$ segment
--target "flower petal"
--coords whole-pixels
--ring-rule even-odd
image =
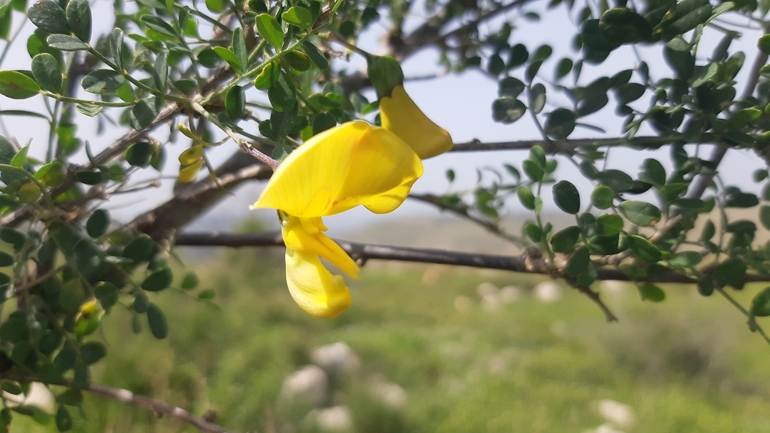
[[[306,254],[311,254],[323,257],[353,278],[358,278],[358,267],[349,255],[336,243],[322,232],[327,230],[319,218],[308,219],[293,217],[280,211],[283,238],[287,248]]]
[[[341,276],[331,274],[321,263],[317,255],[305,254],[287,248],[286,255],[286,266],[287,284],[292,297],[301,308],[316,317],[327,318],[335,317],[350,306],[352,302],[350,292]]]
[[[408,144],[423,160],[443,153],[451,149],[453,145],[452,139],[448,132],[434,123],[421,111],[404,90],[403,85],[395,86],[390,97],[383,97],[380,101],[380,114],[382,126],[386,129],[394,133]]]
[[[392,195],[393,189],[407,190],[423,173],[421,161],[411,148],[394,134],[382,128],[356,120],[325,131],[313,137],[288,156],[277,169],[254,207],[280,209],[293,216],[304,218],[318,217],[336,214],[370,201],[383,194]],[[391,205],[384,208],[396,208]]]

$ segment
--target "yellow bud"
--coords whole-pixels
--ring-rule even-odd
[[[203,158],[198,160],[198,161],[188,166],[181,170],[178,179],[181,182],[188,183],[193,181],[196,177],[204,162]]]
[[[179,162],[184,166],[188,166],[193,164],[199,161],[203,154],[203,146],[199,145],[196,145],[189,148],[180,154],[179,158]]]
[[[382,126],[400,138],[415,151],[421,159],[426,159],[448,151],[453,147],[452,139],[448,132],[434,123],[421,111],[404,90],[401,84],[392,89],[391,96],[382,97],[380,101],[380,114]]]
[[[187,126],[183,124],[179,124],[178,126],[178,130],[184,135],[192,139],[196,139],[197,137],[191,132]]]
[[[76,335],[81,336],[90,335],[98,329],[100,320],[104,313],[104,311],[98,301],[93,300],[83,304],[75,319],[75,326],[74,330]]]

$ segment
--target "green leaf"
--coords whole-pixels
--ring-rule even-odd
[[[556,80],[559,80],[567,75],[572,69],[574,63],[571,59],[567,58],[562,58],[558,64],[556,69],[555,76]]]
[[[0,252],[0,267],[5,267],[13,265],[14,261],[13,256],[5,252],[1,251]]]
[[[231,66],[236,73],[241,74],[243,73],[243,69],[237,56],[230,50],[226,48],[222,47],[213,47],[214,52]]]
[[[633,179],[627,174],[619,170],[609,169],[599,172],[596,177],[596,178],[600,183],[609,187],[616,192],[624,192],[630,190],[633,186]]]
[[[624,225],[623,219],[619,215],[612,213],[608,213],[600,216],[596,219],[596,230],[598,235],[607,237],[616,235],[622,232]]]
[[[539,114],[545,106],[546,100],[546,89],[544,85],[540,83],[536,83],[530,90],[529,94],[530,108],[535,114]]]
[[[163,35],[168,36],[174,38],[177,36],[175,31],[173,27],[161,18],[153,15],[142,15],[140,19],[141,22],[150,29],[151,29]]]
[[[149,236],[141,235],[134,239],[126,246],[121,254],[124,257],[132,260],[136,263],[143,262],[149,260],[155,249],[155,243]]]
[[[80,347],[80,351],[82,360],[88,364],[93,364],[97,362],[106,356],[107,352],[107,348],[103,343],[99,342],[89,342],[84,344]]]
[[[751,308],[751,315],[758,317],[765,317],[770,316],[770,287],[766,287],[766,288],[756,294],[752,301]]]
[[[569,181],[564,180],[557,183],[553,186],[553,195],[556,205],[563,211],[569,214],[577,214],[580,210],[580,196],[576,187]]]
[[[630,9],[624,8],[614,8],[605,12],[602,16],[599,23],[599,31],[605,39],[621,44],[636,43],[650,39],[652,35],[652,28],[645,18]]]
[[[168,324],[165,316],[161,309],[154,304],[150,304],[147,314],[148,321],[151,333],[158,339],[165,339],[168,335]]]
[[[71,416],[65,406],[60,405],[56,413],[55,419],[57,428],[59,432],[65,432],[71,430],[73,425],[73,421]]]
[[[762,224],[766,229],[770,230],[770,206],[765,205],[760,208],[760,220]],[[712,225],[713,227],[713,222]]]
[[[321,71],[325,71],[329,69],[329,63],[326,57],[314,44],[309,41],[305,41],[302,45],[302,49],[308,56],[311,60]]]
[[[692,77],[695,65],[695,58],[689,50],[682,51],[671,48],[672,42],[669,42],[664,48],[664,57],[666,61],[680,79],[687,81]],[[671,41],[676,41],[681,39],[675,39]]]
[[[528,223],[524,226],[524,230],[528,237],[531,241],[537,243],[541,241],[543,236],[542,229],[537,225],[533,223]]]
[[[594,207],[602,210],[610,208],[616,195],[615,191],[611,188],[604,185],[600,185],[595,188],[591,195],[591,201]]]
[[[83,401],[83,395],[81,390],[70,388],[60,394],[56,396],[56,401],[61,404],[66,405],[79,406]]]
[[[589,248],[583,246],[575,251],[572,255],[568,260],[566,266],[567,271],[570,276],[576,277],[584,272],[588,270],[589,266],[591,265]]]
[[[495,100],[492,105],[492,116],[494,121],[506,124],[510,124],[521,118],[525,113],[527,109],[526,105],[524,103],[517,99],[509,97],[503,97]]]
[[[94,295],[99,302],[103,308],[107,310],[116,304],[118,300],[119,295],[117,287],[113,283],[107,282],[99,282],[94,288]]]
[[[530,210],[535,210],[535,197],[532,191],[529,187],[523,186],[518,189],[517,195],[518,194],[519,199],[524,207]]]
[[[151,274],[142,282],[141,287],[144,290],[153,292],[160,291],[169,287],[173,281],[173,275],[170,268],[163,268],[163,269],[156,271]]]
[[[737,288],[741,288],[743,286],[747,269],[746,265],[743,260],[736,258],[731,258],[717,265],[714,271],[715,278],[718,285],[723,286],[730,285]]]
[[[659,287],[655,285],[651,284],[644,284],[639,286],[639,290],[642,300],[647,300],[653,302],[662,302],[665,298],[665,292]]]
[[[283,112],[290,109],[296,105],[296,88],[289,78],[282,72],[280,72],[275,82],[268,91],[268,97],[274,109],[274,110]]]
[[[234,86],[228,90],[225,100],[225,106],[227,113],[231,120],[236,121],[244,117],[243,116],[245,111],[245,94],[244,89],[240,86]]]
[[[201,291],[198,296],[199,301],[200,300],[210,300],[214,298],[215,297],[215,293],[214,291],[210,289],[206,289],[206,290]]]
[[[165,91],[168,77],[168,51],[164,50],[156,55],[152,72],[153,80],[157,89],[163,92]]]
[[[568,109],[560,108],[548,114],[544,127],[544,129],[547,135],[554,139],[566,139],[572,132],[576,126],[574,113]]]
[[[127,149],[124,158],[129,164],[136,167],[147,167],[149,164],[155,149],[152,144],[147,142],[137,142]]]
[[[587,116],[596,112],[606,106],[609,101],[607,94],[603,92],[599,93],[595,93],[590,95],[579,103],[577,113],[578,116],[581,117]]]
[[[42,53],[33,57],[31,64],[31,71],[38,84],[44,89],[54,93],[59,93],[63,82],[62,75],[60,68],[59,63],[54,56],[48,53]]]
[[[574,247],[578,240],[580,235],[580,229],[576,226],[570,226],[554,234],[550,240],[553,252],[565,253],[569,251]]]
[[[527,86],[521,81],[513,77],[506,77],[499,81],[498,96],[503,97],[517,98],[524,90]]]
[[[81,85],[86,92],[97,94],[103,94],[115,92],[124,84],[125,80],[123,76],[112,70],[106,69],[98,69],[84,76],[81,82]]]
[[[83,42],[76,38],[68,35],[62,34],[53,34],[47,37],[47,43],[49,47],[64,51],[72,51],[85,50],[87,47]]]
[[[148,97],[135,105],[131,110],[129,117],[131,127],[138,131],[140,131],[151,125],[160,112],[161,106],[160,108],[161,101],[153,97]]]
[[[528,159],[523,162],[522,167],[526,175],[534,182],[541,182],[545,174],[544,168],[532,160]]]
[[[313,119],[312,126],[314,135],[329,129],[337,125],[336,120],[331,114],[327,113],[318,113]]]
[[[643,96],[647,88],[643,85],[638,83],[627,83],[617,87],[616,92],[616,97],[618,104],[623,105],[627,104],[631,102],[635,101]]]
[[[134,311],[140,314],[146,313],[149,308],[150,303],[149,299],[147,295],[143,293],[138,293],[134,298],[131,306]]]
[[[630,250],[638,257],[643,260],[650,262],[656,262],[660,260],[662,256],[661,251],[644,237],[636,235],[630,235],[626,237],[626,241]]]
[[[87,43],[90,41],[92,26],[92,18],[90,6],[88,0],[68,0],[65,14],[69,27],[78,39]]]
[[[284,59],[292,69],[302,72],[309,70],[312,64],[308,56],[301,52],[292,50],[284,53]]]
[[[53,34],[68,34],[70,31],[65,13],[58,3],[50,0],[37,1],[28,11],[27,15],[30,20],[36,26],[40,29]]]
[[[15,253],[21,252],[26,242],[26,236],[21,232],[10,227],[2,227],[0,230],[0,240],[12,245],[13,245]],[[0,287],[2,284],[0,282]]]
[[[684,252],[678,253],[672,257],[668,260],[669,264],[673,266],[679,266],[687,268],[691,268],[698,265],[702,260],[702,255],[695,251],[686,251]]]
[[[310,11],[302,7],[298,6],[293,6],[288,10],[281,15],[282,19],[288,23],[303,29],[308,29],[312,27],[313,23],[313,17]]]
[[[620,204],[620,208],[625,217],[633,224],[644,227],[655,225],[661,220],[661,212],[657,207],[649,203],[638,201],[625,201]]]
[[[259,15],[255,18],[258,33],[277,50],[280,50],[283,44],[283,32],[279,23],[271,15],[264,13]]]
[[[224,0],[206,0],[205,3],[208,9],[212,12],[218,13],[224,11],[224,4],[225,4]]]
[[[188,272],[184,277],[180,285],[181,289],[187,290],[196,288],[199,284],[199,280],[197,276],[194,272]]]
[[[29,144],[24,147],[15,155],[11,161],[12,166],[17,168],[21,168],[24,166],[29,148]]]
[[[736,112],[731,115],[728,121],[728,128],[734,130],[740,130],[751,122],[757,119],[762,115],[762,111],[758,109],[754,108],[746,108],[740,110]]]
[[[734,190],[727,194],[725,205],[726,207],[741,208],[748,208],[756,206],[759,204],[759,200],[757,196],[751,193],[747,193],[739,191]]]
[[[112,55],[114,61],[118,66],[119,68],[124,69],[122,62],[122,54],[124,33],[122,29],[118,28],[114,28],[110,34],[109,41],[110,51]]]
[[[232,50],[239,63],[243,72],[248,69],[248,50],[247,50],[245,37],[243,31],[242,27],[237,27],[234,31],[232,37]]]
[[[662,187],[666,182],[666,173],[665,169],[661,163],[655,159],[648,158],[644,160],[642,167],[643,167],[643,171],[639,175],[639,180],[649,183],[657,187]]]
[[[5,71],[0,71],[0,94],[12,99],[27,99],[39,93],[40,89],[35,81],[28,76],[18,71],[7,70]]]
[[[100,237],[105,234],[110,222],[110,216],[108,211],[104,209],[96,209],[88,219],[86,225],[86,230],[89,236],[95,239]]]

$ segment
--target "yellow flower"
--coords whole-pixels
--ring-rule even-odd
[[[385,96],[380,99],[380,114],[382,126],[395,134],[410,146],[423,160],[448,151],[452,148],[453,142],[448,132],[431,121],[416,105],[405,91],[403,85],[396,85],[389,96]]]
[[[392,212],[404,201],[412,185],[423,173],[422,164],[417,154],[396,135],[383,128],[372,126],[365,122],[357,121],[346,123],[318,134],[310,139],[293,152],[279,165],[259,199],[253,208],[278,208],[284,241],[287,247],[286,257],[287,283],[292,296],[301,308],[316,317],[334,317],[351,305],[350,293],[341,276],[331,274],[320,261],[319,257],[326,259],[351,277],[357,278],[358,267],[342,248],[324,234],[326,229],[320,217],[339,213],[362,204],[374,213]]]

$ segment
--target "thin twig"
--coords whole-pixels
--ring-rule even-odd
[[[365,261],[370,259],[439,264],[505,270],[522,273],[540,274],[552,276],[557,273],[541,259],[533,262],[531,254],[526,253],[518,256],[509,256],[471,253],[433,249],[413,248],[365,244],[335,240],[352,258]],[[216,246],[237,248],[242,247],[264,247],[284,245],[280,232],[249,234],[198,232],[190,232],[177,235],[176,246]],[[684,274],[671,270],[664,270],[647,276],[644,282],[658,282],[694,284],[696,280]],[[641,281],[629,277],[617,269],[609,268],[598,268],[596,280]],[[745,282],[770,282],[770,275],[748,274]]]
[[[138,395],[128,390],[99,384],[90,384],[85,388],[80,388],[71,381],[66,380],[55,382],[42,382],[51,385],[65,386],[69,388],[80,389],[96,394],[108,397],[119,401],[150,410],[159,415],[166,415],[193,426],[202,432],[207,433],[225,433],[229,431],[226,428],[209,422],[192,414],[184,409],[170,405],[164,402],[140,395]],[[41,380],[33,377],[21,376],[6,372],[2,377],[12,380],[24,383],[36,382]]]
[[[476,216],[469,213],[467,206],[451,206],[439,197],[432,194],[410,194],[407,198],[431,204],[442,210],[447,210],[482,227],[495,235],[513,243],[523,246],[523,241],[518,237],[509,234],[502,230],[500,226],[493,222]]]

